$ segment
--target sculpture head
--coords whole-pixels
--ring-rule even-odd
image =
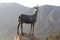
[[[35,6],[34,9],[37,11],[39,11],[39,6]]]
[[[35,6],[34,9],[38,9],[39,7],[40,6]]]

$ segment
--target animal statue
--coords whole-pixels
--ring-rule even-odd
[[[34,6],[34,9],[35,11],[33,15],[29,15],[21,14],[18,19],[18,24],[17,29],[17,33],[19,36],[19,27],[21,24],[21,33],[23,36],[23,25],[22,27],[23,23],[30,24],[31,24],[30,34],[33,34],[34,36],[34,26],[37,19],[37,13],[39,10],[37,5],[35,8]]]

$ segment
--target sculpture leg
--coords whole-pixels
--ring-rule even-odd
[[[20,21],[17,27],[17,33],[19,36],[19,31]]]
[[[32,25],[31,23],[30,33],[31,35],[32,29]]]
[[[21,25],[21,33],[23,36],[23,31],[22,22]]]
[[[33,36],[34,34],[34,23],[33,25]]]

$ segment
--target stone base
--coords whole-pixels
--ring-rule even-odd
[[[22,37],[20,33],[20,35],[16,35],[14,36],[14,40],[41,40],[34,35],[32,35],[25,33],[24,34]]]

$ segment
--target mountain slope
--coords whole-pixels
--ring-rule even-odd
[[[0,30],[1,31],[0,34],[1,35],[0,38],[1,40],[13,40],[13,37],[16,34],[17,24],[18,24],[18,17],[19,15],[24,13],[25,14],[33,15],[34,13],[33,13],[34,11],[33,11],[33,8],[29,8],[16,3],[2,3],[2,4],[0,4]],[[60,7],[57,6],[45,5],[44,6],[41,6],[39,7],[38,17],[37,17],[37,21],[35,26],[35,33],[40,38],[43,39],[43,37],[49,35],[49,34],[54,34],[54,33],[59,32],[60,28],[59,26],[60,26],[60,24],[58,22],[60,22],[58,20],[60,20],[59,18],[60,18],[60,16],[59,16],[60,14],[59,13],[60,13]],[[30,24],[23,24],[23,29],[24,29],[24,32],[29,33],[30,32],[30,27],[31,25]],[[53,17],[53,15],[56,15],[57,14],[58,17],[57,17],[58,19],[56,21],[57,23],[56,25],[54,25],[55,20],[54,20],[56,16]],[[53,22],[50,20],[50,17],[51,17],[51,19],[53,20]],[[56,13],[56,14],[53,13]],[[27,12],[27,11],[29,11]],[[52,11],[54,11],[52,12]],[[30,26],[28,27],[28,26]],[[55,29],[55,28],[57,28]],[[57,13],[58,13],[58,14]],[[58,27],[57,26],[58,26]],[[56,31],[55,30],[56,30]]]
[[[31,8],[25,7],[17,3],[1,3],[0,6],[0,39],[2,40],[6,40],[8,35],[7,31],[8,33],[8,29],[12,28],[13,26],[14,28],[14,31],[12,32],[16,32],[16,29],[15,28],[16,28],[18,16],[23,13],[24,13],[30,9]],[[6,37],[5,34],[5,33],[7,33]]]

